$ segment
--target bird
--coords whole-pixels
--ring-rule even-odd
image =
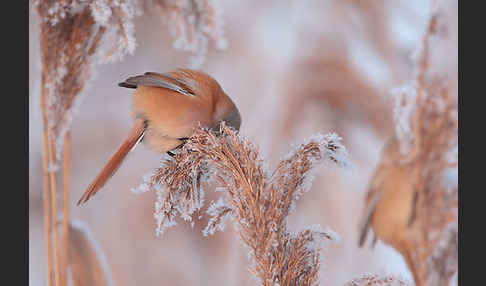
[[[380,161],[371,179],[365,201],[365,208],[363,218],[360,222],[359,229],[359,237],[358,246],[363,247],[368,233],[372,228],[375,236],[372,243],[373,247],[378,239],[391,246],[403,256],[416,282],[417,280],[417,269],[413,255],[418,246],[422,243],[421,238],[421,233],[420,222],[417,218],[417,207],[418,197],[420,193],[417,187],[416,178],[413,165],[406,162],[400,152],[399,147],[399,142],[396,136],[392,136],[385,145],[382,152]]]
[[[240,113],[235,104],[215,79],[205,72],[185,68],[181,68],[166,73],[146,72],[142,75],[133,76],[118,84],[118,86],[135,90],[132,96],[131,109],[131,116],[134,122],[132,127],[127,136],[86,190],[78,202],[78,206],[85,203],[101,189],[117,170],[127,155],[142,141],[149,149],[159,153],[166,153],[173,157],[173,151],[181,147],[198,126],[210,129],[218,133],[221,124],[224,120],[226,126],[239,130],[241,123]]]

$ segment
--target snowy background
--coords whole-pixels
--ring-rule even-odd
[[[199,68],[213,76],[238,105],[243,121],[240,132],[258,144],[272,167],[297,143],[317,132],[337,132],[342,138],[354,165],[347,170],[319,168],[312,188],[298,203],[289,223],[294,230],[314,224],[332,228],[342,239],[337,243],[330,243],[323,253],[323,267],[320,275],[321,285],[340,285],[365,273],[401,275],[404,279],[411,279],[403,259],[397,252],[379,241],[374,249],[358,247],[358,224],[363,208],[364,195],[384,142],[393,133],[391,89],[407,82],[413,77],[413,66],[410,57],[425,30],[430,8],[429,1],[376,1],[372,4],[362,1],[215,1],[220,10],[227,47],[219,51],[211,41],[207,46],[208,52]],[[92,78],[83,91],[84,100],[78,108],[72,125],[71,218],[87,226],[103,251],[114,285],[256,285],[248,270],[247,254],[230,226],[210,237],[203,237],[201,231],[206,224],[197,222],[193,228],[183,222],[170,229],[161,237],[155,237],[154,193],[133,194],[129,191],[141,182],[143,176],[158,166],[160,157],[142,145],[133,152],[103,190],[83,207],[76,207],[75,203],[126,135],[130,126],[130,90],[118,87],[117,83],[131,76],[150,71],[164,72],[202,60],[173,47],[174,40],[158,10],[153,9],[134,19],[137,49],[121,61],[97,66]],[[42,147],[40,101],[40,68],[37,13],[31,8],[29,26],[29,271],[30,285],[45,285],[45,259],[42,208]],[[208,201],[212,199],[211,192],[206,192]]]

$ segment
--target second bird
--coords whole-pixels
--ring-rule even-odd
[[[235,104],[222,89],[215,79],[203,72],[187,69],[179,69],[173,72],[163,73],[148,72],[143,75],[131,77],[118,85],[122,87],[135,89],[132,100],[132,116],[134,124],[130,131],[128,136],[122,143],[87,189],[79,201],[78,205],[84,203],[101,189],[110,177],[114,174],[129,152],[141,141],[154,151],[172,154],[171,151],[181,146],[186,138],[190,137],[199,124],[203,127],[217,131],[221,122],[225,121],[227,125],[239,130],[241,123],[241,117]]]

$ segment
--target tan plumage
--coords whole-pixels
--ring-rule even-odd
[[[372,228],[376,237],[394,248],[403,255],[414,276],[414,267],[411,252],[417,245],[419,237],[419,230],[418,223],[416,219],[416,206],[418,193],[415,189],[414,179],[411,166],[402,162],[397,139],[392,137],[387,143],[383,151],[381,160],[372,178],[366,198],[364,216],[360,224],[359,246],[363,247],[368,231]]]
[[[180,69],[175,71],[163,74],[148,72],[143,75],[132,77],[119,84],[119,86],[136,89],[132,97],[132,117],[135,123],[129,135],[92,183],[78,202],[78,205],[85,202],[99,190],[114,173],[130,150],[134,148],[136,144],[140,140],[153,150],[162,153],[171,151],[182,145],[185,139],[191,136],[193,131],[199,124],[203,127],[219,130],[219,125],[221,121],[238,130],[241,124],[241,117],[236,106],[212,77],[203,72],[187,69]]]

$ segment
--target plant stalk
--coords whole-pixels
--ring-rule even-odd
[[[54,236],[54,269],[55,285],[60,286],[60,280],[59,257],[59,245],[58,228],[56,227],[57,223],[57,215],[56,182],[56,174],[55,170],[49,170],[50,179],[51,187],[51,198],[52,220],[52,225],[53,225],[52,229]],[[54,145],[53,132],[51,128],[48,128],[48,133],[49,145],[48,143],[49,163],[51,168],[54,164]]]
[[[61,259],[62,280],[62,285],[67,285],[67,275],[68,253],[68,231],[69,209],[69,194],[70,172],[70,163],[71,141],[71,134],[68,130],[65,135],[63,149],[63,206],[62,229],[62,254]]]
[[[44,87],[45,83],[44,76],[42,76],[41,83],[41,107],[43,130],[42,128],[43,138],[43,161],[42,159],[43,167],[43,200],[44,222],[44,231],[46,247],[47,271],[47,285],[52,286],[52,272],[51,239],[50,231],[51,229],[50,211],[49,186],[48,158],[48,150],[47,143],[48,145],[47,126],[45,95]]]

